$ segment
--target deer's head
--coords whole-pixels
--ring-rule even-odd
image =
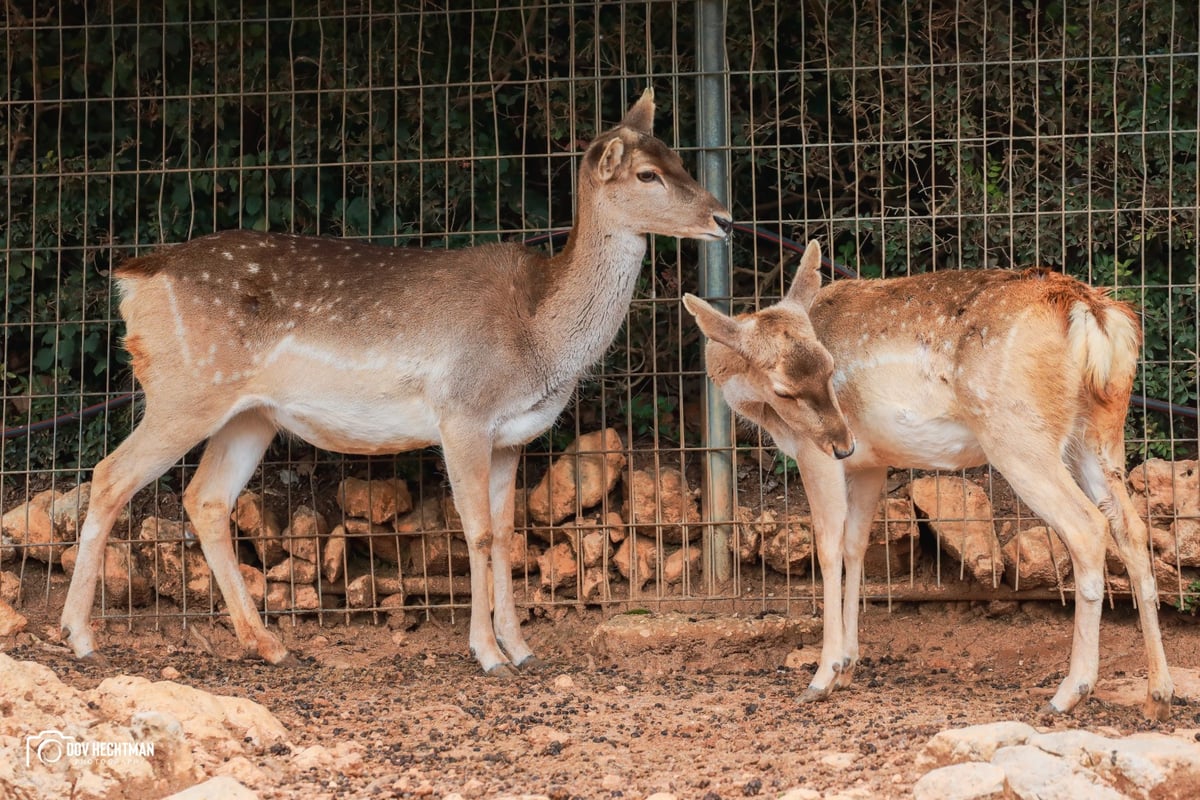
[[[596,211],[611,220],[624,218],[635,224],[637,234],[652,234],[709,240],[723,239],[732,228],[732,218],[728,210],[690,176],[678,155],[652,133],[655,106],[653,90],[648,88],[616,127],[598,136],[589,146],[584,156],[580,179],[580,195],[590,200]]]
[[[834,362],[829,352],[816,336],[808,312],[820,287],[820,247],[814,240],[807,246],[796,278],[782,302],[751,314],[730,317],[694,295],[686,294],[683,302],[709,340],[706,356],[709,374],[722,388],[726,400],[737,413],[767,429],[782,448],[787,446],[784,435],[796,440],[807,439],[837,458],[846,458],[854,451],[854,440],[833,389]]]

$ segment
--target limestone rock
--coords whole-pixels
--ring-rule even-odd
[[[655,562],[657,555],[657,548],[653,540],[647,537],[632,535],[622,541],[613,557],[613,562],[620,574],[639,590],[649,581],[655,579]]]
[[[189,525],[178,521],[149,517],[144,519],[139,534],[142,544],[140,553],[146,575],[159,594],[170,598],[180,605],[193,609],[210,608],[219,596],[211,576],[211,571]]]
[[[789,515],[787,521],[781,525],[775,534],[765,539],[762,546],[761,556],[767,565],[778,572],[795,576],[807,574],[812,563],[814,543],[810,516]]]
[[[375,524],[364,518],[346,518],[340,526],[348,539],[359,541],[372,558],[379,558],[397,564],[407,557],[409,540],[404,537],[397,536],[397,531],[390,525]],[[393,523],[399,525],[399,519]]]
[[[127,544],[110,543],[106,545],[103,556],[102,579],[105,604],[121,607],[134,607],[146,605],[152,597],[153,587],[143,572],[138,559]],[[78,554],[78,545],[73,545],[62,552],[61,563],[67,576],[73,576]]]
[[[940,768],[927,773],[920,778],[913,787],[913,800],[1008,800],[1012,797],[1007,790],[1007,782],[1004,770],[991,764],[983,763],[962,763]]]
[[[14,603],[17,601],[21,585],[20,579],[18,575],[9,571],[0,572],[0,600],[10,603]]]
[[[339,524],[330,533],[323,545],[321,557],[321,574],[328,582],[335,582],[340,578],[344,565],[346,545],[345,527]]]
[[[274,512],[265,507],[262,497],[254,492],[243,492],[238,498],[233,514],[233,520],[239,531],[249,538],[264,569],[268,569],[283,560],[286,555],[283,545],[282,534],[283,530]]]
[[[926,774],[913,789],[916,797],[930,798],[959,797],[994,797],[994,782],[975,778],[995,775],[988,770],[965,768],[989,766],[1003,770],[1007,798],[1126,798],[1193,798],[1200,783],[1200,749],[1191,730],[1174,734],[1146,733],[1123,737],[1110,737],[1083,730],[1054,730],[1042,734],[1024,723],[1010,721],[943,731],[929,741],[915,763],[918,769],[938,768]],[[1129,694],[1129,703],[1138,703],[1145,686]]]
[[[1127,800],[1127,795],[1107,785],[1091,770],[1081,765],[1072,764],[1031,745],[1018,745],[1000,748],[992,759],[992,764],[1002,769],[1013,792],[1018,798],[1038,798],[1042,800],[1069,800],[1086,797],[1090,800]]]
[[[171,681],[152,682],[139,676],[118,675],[104,680],[93,690],[83,693],[87,700],[98,705],[101,713],[116,719],[128,719],[136,712],[150,710],[168,714],[178,720],[186,735],[193,741],[215,740],[229,741],[231,753],[242,753],[244,745],[262,747],[287,739],[287,730],[263,705],[241,697],[216,695]],[[238,737],[230,741],[230,733]]]
[[[1027,589],[1059,586],[1065,583],[1072,570],[1070,554],[1058,535],[1049,527],[1037,526],[1017,533],[1003,548],[1005,581],[1015,589]]]
[[[0,599],[0,637],[12,635],[23,631],[27,625],[28,621],[26,617],[17,611],[6,601]]]
[[[583,435],[566,448],[563,454],[556,459],[540,482],[528,492],[526,500],[530,520],[542,524],[556,524],[576,513],[578,508],[585,510],[599,504],[612,489],[625,466],[624,446],[616,429],[608,429]]]
[[[439,532],[423,534],[408,541],[410,560],[405,573],[413,575],[469,575],[470,571],[469,548],[461,535]]]
[[[168,796],[163,800],[259,800],[260,794],[248,788],[236,779],[227,775],[221,775],[210,779],[186,789]]]
[[[778,532],[779,525],[775,511],[766,508],[757,517],[752,510],[744,506],[737,506],[735,513],[734,538],[729,545],[742,564],[750,564],[759,561],[764,539],[773,536]]]
[[[973,761],[990,761],[998,748],[1025,743],[1038,734],[1037,730],[1028,724],[1016,721],[1001,721],[941,731],[928,741],[916,761],[918,767],[925,769]]]
[[[356,478],[346,478],[339,484],[336,497],[338,504],[347,516],[365,518],[376,524],[381,524],[411,510],[413,506],[412,498],[404,480],[400,478],[364,480]]]
[[[314,562],[295,556],[289,556],[266,572],[266,579],[270,581],[291,582],[302,584],[311,584],[318,578],[318,567]]]
[[[266,577],[262,571],[250,565],[239,563],[238,567],[249,594],[257,608],[262,608],[264,599],[266,595]]]
[[[653,537],[660,534],[664,543],[677,544],[682,543],[690,525],[701,521],[699,504],[682,472],[672,467],[662,467],[656,473],[638,469],[628,471],[625,476],[625,507],[623,517],[643,535]],[[693,541],[698,540],[699,532],[699,527],[689,535]]]
[[[321,608],[321,599],[315,587],[311,585],[286,582],[267,581],[265,605],[269,611],[279,612],[286,611],[312,611]]]
[[[1166,562],[1184,567],[1200,567],[1200,518],[1181,517],[1173,522],[1169,530],[1151,527],[1150,532],[1156,554]]]
[[[315,563],[319,558],[319,538],[329,534],[329,525],[322,514],[306,506],[300,505],[293,512],[290,525],[283,533],[283,549],[293,556]]]
[[[938,535],[940,546],[954,558],[963,564],[966,572],[984,585],[995,586],[1003,569],[1003,558],[995,532],[992,508],[986,492],[974,482],[953,476],[940,475],[915,479],[910,485],[910,495],[916,508],[928,518],[930,525]]]
[[[47,508],[53,523],[65,540],[74,541],[86,515],[89,503],[91,486],[90,482],[85,482],[69,490],[60,493],[51,497]]]
[[[613,550],[608,533],[597,524],[593,526],[586,526],[581,524],[579,534],[575,539],[578,558],[584,567],[594,567],[611,561]],[[589,532],[588,527],[596,528]]]
[[[5,711],[0,716],[0,797],[71,797],[83,800],[124,797],[161,797],[180,786],[192,784],[203,777],[200,764],[220,764],[251,749],[255,753],[287,738],[287,731],[263,707],[242,698],[223,697],[165,681],[156,683],[130,676],[110,677],[93,690],[81,691],[61,682],[51,669],[32,662],[18,662],[0,652],[0,685],[5,686]],[[63,742],[110,743],[130,750],[117,758],[79,758],[61,752]],[[34,733],[35,758],[26,761],[26,737]],[[38,740],[37,733],[49,731],[49,737]],[[153,745],[153,755],[138,752]],[[238,797],[223,790],[219,797]],[[39,750],[47,757],[35,757]]]
[[[911,499],[903,497],[887,497],[879,506],[877,516],[870,529],[868,545],[864,560],[864,573],[866,577],[884,580],[907,576],[911,574],[919,536],[919,529]]]
[[[566,587],[571,589],[575,588],[578,567],[573,546],[568,542],[561,542],[546,550],[537,560],[540,577],[540,586],[546,589],[556,589]]]
[[[1196,518],[1200,516],[1200,461],[1192,460],[1168,461],[1152,458],[1131,470],[1128,475],[1128,481],[1134,492],[1134,504],[1139,513],[1144,515],[1148,512],[1151,516],[1172,519],[1179,516]]]
[[[59,563],[61,555],[69,543],[55,527],[49,511],[49,505],[55,493],[51,491],[41,493],[29,501],[6,512],[0,519],[0,530],[15,546],[14,558],[18,559],[24,555],[36,560],[53,564]]]
[[[365,574],[357,577],[348,583],[346,589],[346,602],[348,607],[357,609],[374,607],[389,596],[398,595],[403,596],[404,592],[403,583],[399,578],[380,575]]]
[[[683,582],[686,575],[694,587],[700,576],[702,551],[701,546],[690,545],[673,550],[663,561],[663,584],[670,585]]]

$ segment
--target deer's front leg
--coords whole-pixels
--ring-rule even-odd
[[[516,666],[524,668],[537,667],[541,662],[533,653],[524,639],[516,612],[512,583],[512,570],[511,559],[514,525],[516,469],[521,451],[519,447],[496,448],[492,455],[490,494],[491,514],[494,537],[492,546],[494,619],[494,630],[498,643]]]
[[[490,491],[493,447],[490,438],[476,433],[486,426],[455,420],[442,424],[443,453],[457,511],[461,517],[469,553],[471,590],[470,650],[484,671],[491,675],[506,676],[515,674],[515,669],[500,649],[494,632],[490,607],[491,593],[488,578],[488,569],[493,537]]]
[[[844,544],[845,586],[843,612],[844,647],[843,668],[838,674],[835,688],[845,688],[850,685],[859,654],[858,629],[859,601],[865,555],[869,542],[870,529],[886,479],[887,468],[846,472],[845,484],[847,488],[847,515],[844,527]]]
[[[800,700],[806,702],[826,698],[840,681],[840,676],[852,669],[857,655],[857,632],[848,635],[842,588],[843,561],[846,556],[844,534],[847,516],[847,495],[845,479],[841,464],[808,443],[802,443],[796,450],[796,459],[812,512],[813,530],[822,574],[824,607],[822,652],[816,673]],[[850,615],[856,623],[856,616]]]

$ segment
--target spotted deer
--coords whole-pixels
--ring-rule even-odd
[[[568,401],[581,374],[606,351],[625,318],[651,234],[707,240],[723,239],[733,227],[729,211],[687,173],[679,156],[653,135],[654,97],[648,88],[616,127],[598,136],[585,151],[577,179],[577,216],[563,250],[550,258],[511,242],[455,250],[386,248],[337,239],[239,231],[212,234],[131,260],[116,271],[133,371],[145,394],[145,414],[131,435],[95,468],[89,509],[81,530],[78,559],[60,624],[77,657],[95,651],[90,616],[105,543],[118,512],[138,491],[205,439],[206,447],[183,501],[244,650],[277,664],[289,654],[279,639],[265,628],[239,572],[230,532],[230,509],[279,429],[324,449],[353,454],[384,454],[440,445],[469,550],[471,595],[470,648],[485,672],[502,675],[538,663],[521,632],[514,603],[509,556],[514,524],[514,491],[520,447],[549,428]]]
[[[1104,559],[1109,532],[1131,578],[1149,662],[1146,716],[1166,720],[1174,691],[1161,639],[1146,527],[1135,511],[1124,482],[1124,425],[1142,334],[1132,307],[1069,277],[1045,270],[949,270],[885,280],[842,280],[821,288],[819,244],[808,244],[793,284],[781,303],[732,318],[691,294],[683,300],[707,338],[707,371],[735,412],[768,432],[779,449],[796,460],[809,502],[823,583],[823,646],[818,668],[802,700],[818,700],[850,684],[858,655],[858,599],[868,534],[890,467],[951,471],[992,463],[1033,511],[1053,527],[1071,552],[1075,583],[1075,623],[1069,670],[1050,702],[1051,711],[1069,713],[1097,684]]]

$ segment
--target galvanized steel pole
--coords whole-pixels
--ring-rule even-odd
[[[728,176],[729,141],[726,55],[725,50],[725,0],[696,0],[696,29],[699,72],[697,79],[697,119],[699,155],[698,171],[700,182],[725,205],[729,205]],[[706,485],[703,495],[705,520],[709,523],[703,541],[705,585],[710,594],[732,576],[731,527],[734,505],[730,412],[717,388],[706,379],[705,402]],[[702,293],[718,307],[728,312],[731,280],[730,245],[724,241],[703,243],[700,252],[700,286]]]

